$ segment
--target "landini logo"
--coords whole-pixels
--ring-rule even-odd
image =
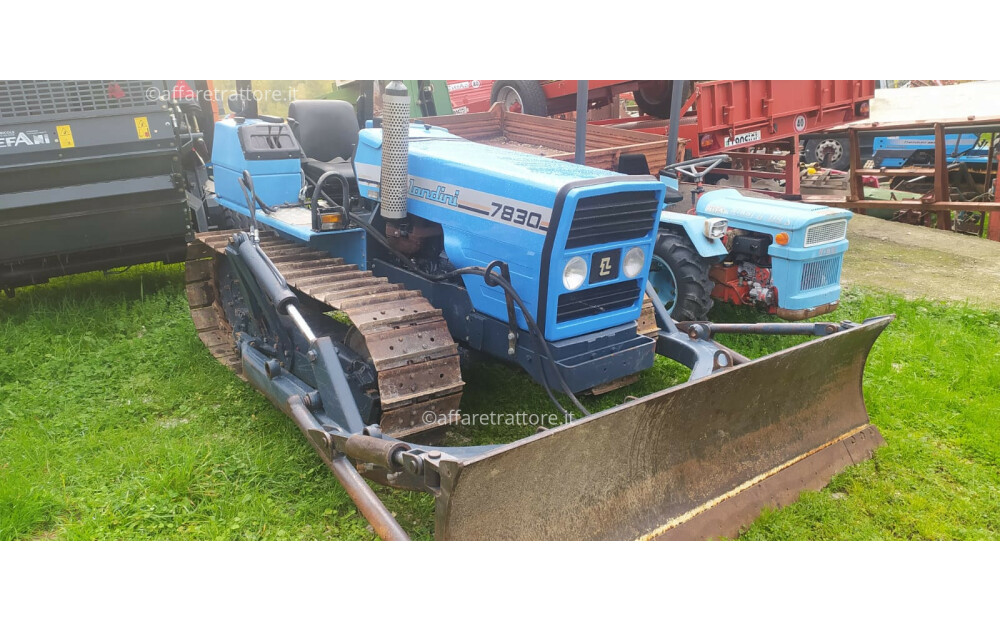
[[[448,194],[444,185],[438,185],[434,191],[427,188],[416,185],[414,180],[410,178],[408,194],[412,196],[452,206],[458,206],[458,202],[459,190],[454,190],[453,194]]]

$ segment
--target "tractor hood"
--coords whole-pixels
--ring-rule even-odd
[[[454,135],[444,128],[423,124],[411,123],[409,132],[410,176],[437,182],[462,180],[464,185],[489,193],[551,208],[559,191],[568,183],[588,179],[622,176],[616,173],[474,142]],[[357,153],[355,160],[360,182],[367,198],[378,198],[378,187],[375,166],[380,166],[382,135],[381,129],[366,128],[360,132]]]
[[[835,219],[851,219],[852,213],[848,210],[820,205],[807,204],[763,197],[745,195],[735,187],[706,192],[698,201],[696,210],[699,215],[727,218],[733,228],[742,228],[741,224],[750,225],[753,230],[761,227],[795,231],[817,223]]]

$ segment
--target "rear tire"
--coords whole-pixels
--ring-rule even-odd
[[[548,116],[548,110],[547,99],[539,81],[510,80],[496,81],[491,89],[491,104],[501,101],[507,110],[538,116]]]
[[[648,81],[639,83],[639,88],[633,91],[633,97],[640,112],[646,115],[664,119],[668,119],[671,111],[673,81]],[[683,89],[683,97],[686,101],[692,91],[690,80]]]
[[[837,170],[846,171],[850,169],[850,146],[848,140],[840,138],[824,138],[820,139],[810,139],[805,142],[803,149],[803,155],[804,163],[814,163],[823,164],[823,157],[827,152],[831,153],[830,167]]]
[[[669,228],[661,231],[654,252],[650,276],[650,280],[671,316],[677,321],[696,321],[705,320],[714,303],[711,294],[714,287],[708,275],[711,261],[701,256],[687,236]]]

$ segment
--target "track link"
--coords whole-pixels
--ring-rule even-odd
[[[363,339],[363,351],[355,351],[369,358],[376,369],[382,414],[380,423],[384,432],[399,437],[421,433],[458,420],[462,386],[458,349],[449,332],[440,310],[431,306],[420,293],[389,282],[342,260],[266,232],[261,236],[260,245],[297,294],[346,314]],[[233,332],[221,305],[216,274],[218,257],[223,254],[235,230],[200,233],[189,246],[186,267],[186,289],[191,315],[199,337],[216,359],[245,379]]]

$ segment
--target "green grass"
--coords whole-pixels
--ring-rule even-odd
[[[187,312],[181,266],[146,265],[112,277],[90,273],[19,291],[17,297],[0,303],[0,539],[372,539],[375,535],[290,421],[251,388],[214,361],[196,337]],[[869,412],[889,443],[871,460],[839,474],[824,491],[806,493],[792,507],[764,513],[742,536],[749,539],[1000,539],[1000,313],[928,301],[908,302],[875,291],[847,291],[834,320],[894,313],[899,317],[878,341],[867,366],[865,388]],[[552,412],[543,390],[518,370],[483,361],[466,373],[465,413]],[[429,496],[379,488],[379,494],[408,531],[419,539],[433,537],[433,502]],[[686,379],[686,369],[662,359],[635,386],[584,402],[594,410]],[[478,426],[448,433],[455,443],[508,441],[530,434],[532,427]],[[727,343],[758,355],[790,345],[789,339],[733,337]],[[753,320],[757,316],[725,307],[714,313],[715,320]]]

